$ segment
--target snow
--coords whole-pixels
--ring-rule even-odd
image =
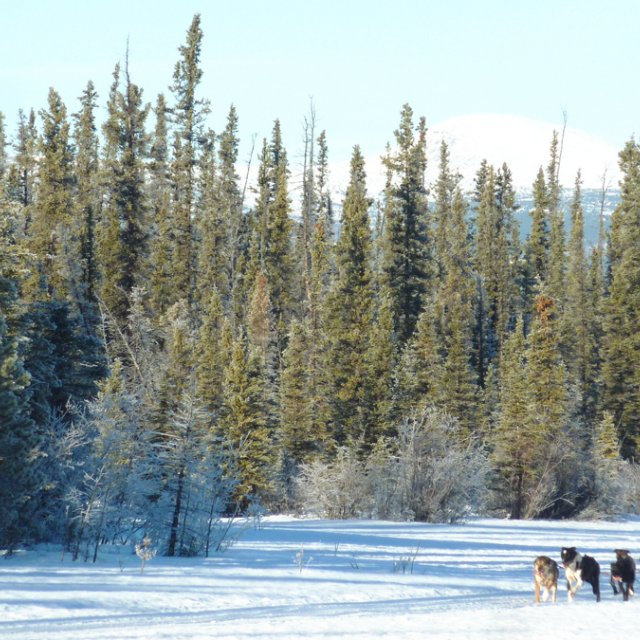
[[[632,599],[625,604],[608,586],[608,569],[616,548],[628,548],[637,558],[640,521],[602,522],[536,522],[478,519],[459,526],[371,521],[331,521],[272,516],[243,531],[237,542],[224,552],[207,559],[153,558],[140,573],[140,561],[131,550],[104,549],[95,564],[63,558],[59,549],[40,547],[19,553],[0,563],[0,638],[30,640],[122,640],[135,639],[176,640],[268,638],[331,639],[358,638],[525,639],[577,636],[602,640],[635,636],[640,605]],[[542,553],[558,560],[561,546],[575,546],[599,560],[603,573],[601,580],[602,602],[597,605],[588,584],[582,587],[573,603],[567,601],[562,570],[557,603],[534,604],[532,561]]]

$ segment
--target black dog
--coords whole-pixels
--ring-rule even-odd
[[[600,585],[599,581],[600,571],[600,567],[595,559],[587,555],[582,555],[577,551],[575,547],[563,547],[561,550],[561,557],[567,582],[568,598],[572,602],[578,589],[582,586],[583,582],[590,583],[597,602],[600,602]]]
[[[628,550],[616,549],[615,551],[616,557],[616,562],[611,564],[611,578],[610,582],[613,589],[614,596],[618,594],[618,587],[622,593],[624,601],[628,601],[630,595],[634,595],[635,567],[635,561],[629,554]]]

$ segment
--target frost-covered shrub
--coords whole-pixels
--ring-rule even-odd
[[[343,447],[338,450],[335,460],[329,464],[318,460],[303,464],[298,481],[298,500],[302,508],[323,517],[343,519],[363,516],[367,514],[369,498],[367,488],[367,481],[364,462],[359,461],[355,448]]]
[[[423,409],[399,425],[397,438],[380,439],[368,456],[361,458],[355,448],[341,448],[333,463],[317,461],[303,465],[298,482],[298,497],[302,510],[310,511],[322,516],[335,518],[368,517],[397,520],[416,520],[434,522],[453,522],[481,509],[486,492],[486,481],[489,467],[486,455],[461,428],[456,420],[447,414],[433,409]]]
[[[401,424],[398,430],[396,459],[393,466],[399,480],[401,500],[403,511],[412,513],[416,520],[434,522],[453,522],[481,509],[486,492],[486,481],[489,467],[485,453],[478,447],[473,439],[464,433],[456,420],[446,413],[430,408],[425,408]]]

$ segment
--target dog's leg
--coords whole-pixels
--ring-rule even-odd
[[[610,579],[610,583],[612,587],[614,596],[617,595],[618,595],[617,584],[616,586],[617,579],[612,575]]]
[[[537,576],[534,577],[535,593],[535,603],[539,605],[540,599],[540,587],[539,580]]]
[[[556,602],[557,588],[557,583],[554,583],[551,588],[552,601],[555,605]]]

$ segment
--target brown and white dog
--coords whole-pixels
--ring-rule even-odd
[[[600,602],[600,586],[599,581],[600,571],[600,567],[597,561],[593,558],[585,554],[584,556],[578,552],[575,547],[563,547],[561,550],[561,556],[567,582],[568,597],[569,601],[573,600],[578,589],[582,586],[583,582],[590,583],[597,602]]]
[[[629,550],[619,549],[614,550],[616,557],[616,562],[611,564],[611,576],[610,581],[614,595],[618,595],[618,588],[623,596],[623,601],[628,601],[630,595],[634,595],[635,567],[635,562],[629,554]]]
[[[542,600],[546,602],[551,594],[553,604],[556,602],[556,598],[559,573],[559,569],[556,561],[546,556],[539,556],[534,561],[533,566],[533,570],[535,590],[535,601],[537,605],[540,601],[540,589],[543,588],[543,595]]]

